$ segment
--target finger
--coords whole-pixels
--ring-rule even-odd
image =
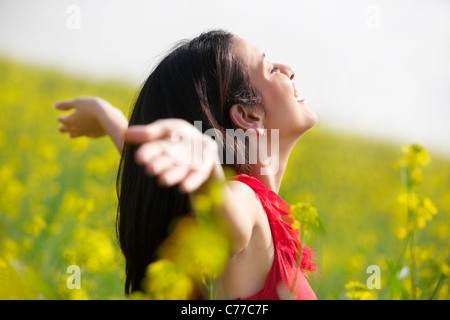
[[[63,115],[58,117],[57,120],[62,123],[67,125],[68,124],[72,124],[74,119],[74,113],[72,113],[68,115]]]
[[[82,136],[83,135],[77,132],[69,132],[69,136],[70,138],[74,138]]]
[[[216,147],[204,148],[203,161],[201,165],[196,166],[196,170],[192,170],[185,179],[180,185],[180,191],[188,193],[192,192],[198,189],[209,177],[213,168],[216,163],[216,158],[217,156],[216,151]]]
[[[164,154],[162,153],[167,153],[169,149],[168,142],[163,140],[158,140],[160,141],[148,142],[140,146],[135,155],[136,162],[140,164],[144,164],[151,161],[151,160],[157,156]]]
[[[130,127],[124,131],[124,138],[126,142],[137,144],[143,143],[163,138],[166,132],[163,128],[157,126],[143,125],[130,126]]]
[[[206,180],[208,176],[205,172],[201,171],[190,171],[188,175],[186,177],[180,184],[180,191],[186,193],[190,193],[198,189]]]
[[[59,132],[63,133],[68,132],[72,131],[71,130],[71,128],[67,126],[62,126],[60,127],[59,128]]]
[[[124,131],[124,139],[128,142],[137,144],[159,139],[170,137],[173,131],[179,128],[182,123],[181,120],[167,119],[161,119],[147,125],[135,125],[128,127],[128,129]]]
[[[64,125],[59,128],[59,131],[62,133],[68,132],[69,133],[75,133],[79,135],[85,135],[85,131],[79,128],[67,125]]]
[[[192,167],[185,165],[174,165],[166,170],[159,176],[158,180],[160,184],[169,187],[177,184],[181,182],[187,175],[190,171]]]
[[[60,101],[54,104],[54,108],[60,110],[70,110],[74,108],[75,106],[73,102],[73,100],[67,100],[63,101]]]
[[[156,157],[149,162],[145,164],[145,169],[146,171],[149,175],[158,176],[163,172],[173,166],[173,163],[171,162],[169,157],[165,155],[161,155]]]

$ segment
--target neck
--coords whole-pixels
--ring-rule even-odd
[[[295,142],[287,143],[282,144],[280,141],[278,153],[278,161],[271,161],[267,163],[263,161],[260,161],[252,166],[250,175],[257,179],[268,188],[278,194],[287,164],[290,154],[292,150],[295,145]],[[271,159],[274,160],[275,158],[273,153]]]

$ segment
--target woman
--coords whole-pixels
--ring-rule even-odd
[[[317,117],[299,97],[293,81],[295,73],[289,66],[268,61],[262,51],[249,42],[224,31],[219,30],[205,33],[190,41],[182,42],[158,64],[141,89],[128,124],[122,113],[101,98],[81,98],[57,103],[55,107],[61,110],[76,110],[71,114],[59,117],[62,124],[60,131],[69,133],[71,137],[109,135],[122,153],[117,183],[119,197],[118,218],[118,233],[121,247],[126,259],[126,294],[141,289],[141,282],[148,264],[155,260],[157,248],[167,236],[167,227],[174,218],[187,215],[189,208],[189,194],[202,192],[202,186],[211,181],[225,181],[224,166],[231,166],[237,175],[224,186],[221,213],[230,231],[233,250],[223,274],[215,281],[218,299],[278,299],[286,297],[286,288],[294,288],[294,297],[298,299],[317,299],[305,277],[304,269],[313,269],[309,248],[303,245],[301,272],[292,272],[298,270],[296,258],[300,241],[294,235],[291,226],[282,219],[288,212],[288,205],[277,195],[290,153],[300,137],[317,122]],[[189,137],[193,144],[201,147],[200,161],[174,161],[174,148],[180,148],[171,138],[176,133]],[[251,156],[250,150],[260,151],[262,147],[272,161],[265,161]],[[244,143],[229,138],[231,129],[245,132]],[[223,140],[215,142],[205,131],[214,130]],[[222,162],[232,150],[234,155],[233,161]],[[193,125],[195,121],[201,121],[201,131]],[[238,156],[243,154],[245,161],[239,161]]]

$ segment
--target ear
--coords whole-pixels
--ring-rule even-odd
[[[259,108],[252,108],[246,107],[240,104],[234,104],[230,109],[230,118],[234,125],[246,131],[250,129],[254,129],[255,131],[259,132],[264,129],[263,120],[263,115]]]

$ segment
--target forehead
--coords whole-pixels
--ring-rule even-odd
[[[234,41],[234,49],[239,57],[247,66],[250,70],[258,68],[264,61],[265,54],[255,45],[248,41],[244,39],[235,37],[233,41]]]

